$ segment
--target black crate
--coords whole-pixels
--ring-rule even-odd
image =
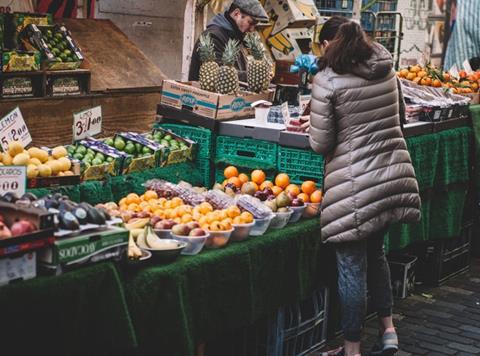
[[[436,286],[441,285],[451,278],[469,270],[471,253],[471,239],[474,225],[470,224],[463,228],[459,237],[451,239],[441,240],[435,240],[413,245],[408,249],[410,253],[418,257],[415,271],[417,283],[432,286]]]
[[[388,256],[388,261],[390,269],[391,275],[391,280],[393,296],[397,298],[403,299],[409,296],[413,292],[415,284],[415,265],[417,260],[416,256],[405,254],[393,255]]]
[[[266,350],[266,356],[298,356],[307,355],[314,351],[318,350],[325,345],[327,338],[327,321],[329,301],[329,289],[325,287],[315,291],[310,299],[280,308],[269,322]]]

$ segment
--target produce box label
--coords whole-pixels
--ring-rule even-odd
[[[110,227],[107,231],[93,232],[81,236],[59,239],[50,247],[39,253],[39,261],[44,264],[54,266],[63,265],[67,266],[69,265],[90,263],[112,258],[119,257],[121,252],[126,246],[128,242],[129,234],[128,230],[122,228]]]
[[[93,108],[85,110],[81,112],[74,114],[73,135],[74,141],[78,140],[101,133],[102,129],[102,110],[101,105]]]
[[[31,78],[25,77],[12,77],[10,78],[4,78],[2,84],[2,97],[29,97],[33,96],[33,84]]]
[[[77,95],[81,94],[81,90],[78,78],[68,77],[63,77],[61,78],[56,78],[52,80],[51,85],[52,89],[51,90],[53,96]]]
[[[49,25],[53,23],[53,18],[51,14],[40,14],[20,13],[14,13],[14,19],[17,33],[20,33],[26,27],[31,24],[40,25]]]
[[[0,285],[7,285],[10,281],[21,280],[26,280],[30,279],[35,278],[37,273],[36,268],[36,252],[30,252],[26,253],[19,257],[15,257],[11,258],[7,257],[0,259]]]
[[[25,148],[32,140],[29,132],[19,108],[17,107],[0,120],[0,144],[3,150],[3,151],[7,151],[9,142],[14,141],[19,141]]]
[[[26,180],[27,182],[26,173],[26,166],[0,166],[0,196],[8,192],[16,193],[19,197],[25,194],[26,188]]]
[[[5,72],[31,71],[36,71],[40,70],[40,55],[38,51],[29,52],[13,51],[7,51],[2,53],[3,61],[2,71]]]

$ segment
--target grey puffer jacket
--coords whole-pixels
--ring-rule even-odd
[[[313,87],[311,111],[310,144],[313,150],[325,156],[324,196],[322,204],[321,220],[323,241],[338,242],[362,240],[387,227],[393,223],[417,223],[421,218],[419,190],[415,174],[400,125],[399,106],[400,95],[390,53],[380,45],[375,44],[375,50],[371,59],[364,63],[352,66],[352,74],[337,74],[329,67],[315,75]]]

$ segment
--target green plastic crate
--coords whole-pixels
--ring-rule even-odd
[[[216,148],[215,163],[228,163],[232,165],[237,166],[254,169],[259,168],[266,170],[274,170],[277,166],[277,158],[278,146],[276,143],[253,139],[227,136],[218,136],[216,142]]]
[[[199,158],[195,161],[195,165],[199,172],[200,172],[202,179],[203,186],[207,188],[212,188],[212,187],[214,183],[214,166],[210,159],[200,158]]]
[[[262,169],[265,173],[266,177],[266,181],[267,180],[273,181],[276,175],[276,170],[272,169],[268,170],[264,169],[262,166],[252,167],[254,168],[248,167],[235,166],[238,169],[239,173],[243,173],[246,174],[250,177],[251,172],[255,169]],[[214,168],[215,168],[215,182],[220,183],[222,183],[225,179],[224,175],[223,173],[225,168],[231,164],[221,163],[217,163]]]
[[[278,171],[289,175],[291,183],[300,184],[307,180],[312,180],[316,182],[318,186],[321,186],[323,181],[323,156],[317,154],[310,150],[297,149],[279,146],[278,153]]]
[[[197,143],[197,157],[200,158],[207,159],[213,158],[214,146],[214,133],[210,130],[204,128],[178,124],[167,124],[159,123],[154,126],[169,130],[180,136],[187,138]]]

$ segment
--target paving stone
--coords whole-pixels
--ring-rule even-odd
[[[419,344],[419,347],[427,350],[432,351],[443,353],[447,355],[453,355],[457,352],[456,349],[451,349],[444,346],[433,344],[427,342],[421,341],[419,341],[418,346]]]
[[[459,352],[454,356],[476,356],[475,354],[464,352]]]
[[[480,328],[470,325],[463,325],[459,327],[461,328],[459,329],[463,329],[462,330],[478,334],[480,334]]]
[[[461,332],[462,331],[457,328],[455,328],[429,322],[429,323],[424,324],[426,325],[424,326],[433,329],[435,329],[441,331],[452,334],[456,334]]]
[[[454,342],[458,342],[464,344],[472,344],[476,341],[475,340],[462,336],[454,334],[453,335],[448,333],[442,332],[441,332],[436,335],[436,336],[445,340],[446,340]]]
[[[473,292],[472,291],[459,288],[452,287],[445,285],[446,286],[441,286],[440,289],[451,293],[465,295],[470,296],[475,293]]]
[[[423,309],[423,312],[424,314],[436,317],[445,319],[449,319],[453,317],[454,315],[449,313],[428,309]]]
[[[427,350],[417,346],[405,345],[400,347],[405,351],[410,353],[413,355],[424,355],[430,351]]]
[[[478,342],[480,342],[480,334],[478,333],[467,332],[463,332],[460,334],[464,337],[468,337],[466,338],[472,339]]]
[[[479,353],[480,355],[480,348],[471,345],[467,345],[458,343],[450,343],[446,346],[460,351],[467,352],[478,355]]]
[[[409,356],[413,355],[411,353],[400,350],[394,355],[399,356]]]
[[[428,335],[423,333],[417,332],[417,334],[415,336],[416,339],[419,340],[428,342],[433,344],[442,345],[445,343],[445,340],[436,336]]]

